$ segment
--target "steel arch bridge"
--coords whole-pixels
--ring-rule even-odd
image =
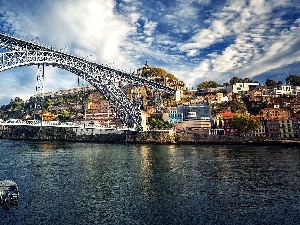
[[[145,86],[157,91],[174,94],[175,90],[171,88],[147,79],[112,68],[106,65],[96,63],[84,58],[76,56],[38,44],[0,33],[0,48],[10,50],[7,52],[0,53],[0,72],[18,67],[36,65],[43,65],[57,67],[75,74],[88,82],[98,90],[115,110],[118,118],[122,120],[124,124],[136,124],[136,130],[141,130],[141,116],[140,101],[135,101],[131,102],[125,93],[116,85],[115,81],[119,81],[138,86]]]

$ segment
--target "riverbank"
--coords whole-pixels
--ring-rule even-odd
[[[274,146],[278,145],[285,146],[300,146],[300,139],[284,139],[272,138],[250,137],[231,136],[223,135],[204,135],[184,133],[175,133],[171,134],[166,132],[156,131],[150,131],[146,132],[143,132],[135,134],[130,137],[127,137],[127,143],[143,143],[166,144],[186,144],[186,145],[190,144],[213,145],[223,145],[221,144],[230,145],[267,145]]]
[[[3,126],[0,130],[0,139],[23,140],[37,140],[62,141],[108,143],[127,143],[138,144],[142,143],[163,144],[199,144],[212,145],[216,144],[237,145],[267,145],[298,146],[300,145],[300,139],[279,139],[251,137],[228,136],[224,135],[205,135],[186,133],[177,133],[172,130],[166,130],[139,132],[110,132],[98,134],[89,129],[89,132],[81,132],[79,136],[75,129],[70,127],[49,127],[27,126]]]

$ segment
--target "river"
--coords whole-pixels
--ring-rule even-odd
[[[18,183],[20,191],[20,197],[17,205],[0,205],[0,224],[39,224],[152,224],[295,224],[299,224],[300,218],[300,149],[296,147],[285,148],[281,147],[255,146],[211,145],[131,145],[59,142],[42,142],[0,140],[0,152],[1,156],[0,171],[0,179],[11,179]]]

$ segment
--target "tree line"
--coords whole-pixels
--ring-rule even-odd
[[[214,88],[222,86],[228,87],[226,86],[232,85],[238,83],[259,83],[259,82],[251,80],[250,78],[244,78],[234,77],[230,79],[229,82],[226,82],[221,85],[214,81],[206,81],[200,82],[197,86],[197,90],[205,89],[210,88]],[[300,86],[300,76],[296,75],[288,75],[285,80],[287,85],[298,86]],[[265,85],[268,87],[273,87],[280,86],[284,83],[281,81],[276,82],[276,81],[272,79],[268,79],[265,81]]]

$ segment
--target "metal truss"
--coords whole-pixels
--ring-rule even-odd
[[[137,130],[141,130],[141,118],[140,101],[136,99],[132,103],[125,93],[115,84],[118,82],[125,82],[128,84],[135,86],[145,86],[159,92],[164,92],[174,94],[176,90],[148,79],[136,76],[105,65],[90,61],[85,58],[75,56],[34,43],[0,33],[0,48],[4,48],[10,50],[10,52],[5,52],[0,54],[0,72],[17,67],[25,66],[38,65],[54,66],[65,70],[75,74],[81,78],[85,79],[103,95],[116,112],[118,117],[122,120],[124,124],[131,126],[135,124]]]

